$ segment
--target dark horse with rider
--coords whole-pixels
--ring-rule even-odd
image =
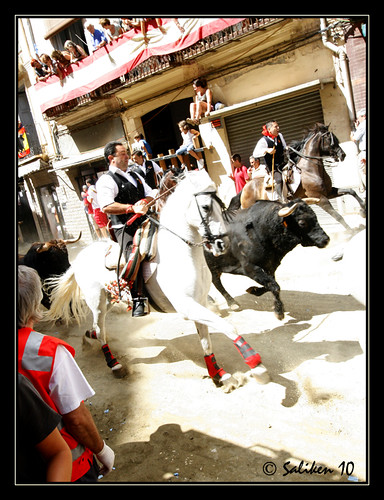
[[[297,198],[318,198],[320,207],[332,216],[348,230],[351,229],[341,215],[332,206],[328,200],[348,194],[354,197],[361,207],[361,215],[365,216],[365,203],[352,188],[341,188],[333,187],[331,179],[324,167],[324,161],[327,157],[337,161],[343,161],[346,155],[340,145],[337,137],[325,125],[317,123],[310,129],[306,137],[287,146],[276,121],[272,121],[263,126],[263,136],[256,145],[253,156],[258,157],[264,157],[267,172],[272,178],[268,185],[263,177],[257,177],[248,182],[237,196],[238,200],[233,200],[232,207],[237,203],[243,208],[247,208],[259,199],[278,199],[282,201]]]

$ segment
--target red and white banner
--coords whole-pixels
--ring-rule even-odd
[[[35,89],[42,114],[48,109],[91,92],[103,85],[125,74],[150,57],[170,54],[189,47],[201,39],[242,21],[245,18],[178,18],[178,22],[184,30],[183,34],[172,18],[163,18],[162,23],[165,33],[149,24],[147,30],[148,43],[145,44],[144,37],[140,30],[131,30],[118,39],[97,50],[93,54],[78,62],[70,65],[66,71],[66,76],[61,80],[56,76],[49,77],[46,81],[36,83]]]

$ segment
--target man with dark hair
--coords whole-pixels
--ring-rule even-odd
[[[148,185],[141,176],[130,169],[128,164],[130,157],[126,147],[120,142],[113,141],[107,144],[104,149],[104,156],[109,166],[109,171],[100,177],[96,184],[96,189],[101,210],[109,216],[116,239],[123,251],[127,263],[131,252],[134,233],[144,220],[141,216],[130,225],[126,225],[127,221],[137,214],[144,216],[148,209],[147,203],[153,200],[154,196],[153,190]],[[145,314],[142,302],[134,300],[133,316],[141,316]],[[139,276],[131,291],[133,299],[140,296]]]
[[[283,201],[282,184],[283,184],[282,175],[282,170],[286,163],[284,153],[287,146],[283,136],[280,132],[279,126],[276,120],[271,120],[264,125],[262,132],[263,137],[258,141],[253,152],[253,156],[256,158],[264,158],[268,172],[272,174],[273,169],[274,179],[276,183],[276,191],[280,200]]]
[[[242,164],[241,160],[241,156],[238,154],[232,154],[231,159],[232,174],[230,177],[235,183],[235,189],[237,194],[242,190],[246,183],[249,179],[248,170],[246,166]]]
[[[145,158],[141,150],[134,150],[132,154],[132,158],[136,165],[133,167],[133,171],[143,177],[145,181],[150,187],[154,189],[158,187],[159,181],[159,176],[161,176],[163,172],[161,168],[154,162],[150,160]]]

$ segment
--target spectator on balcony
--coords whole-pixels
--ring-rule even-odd
[[[199,78],[193,81],[193,88],[196,94],[194,101],[190,106],[190,118],[186,121],[193,125],[197,125],[200,123],[200,119],[205,116],[209,116],[212,111],[220,109],[225,106],[220,101],[214,104],[212,91],[208,87],[207,82],[205,78]]]
[[[68,51],[62,52],[58,50],[54,50],[51,54],[51,57],[55,62],[57,66],[61,72],[63,76],[65,75],[65,71],[71,63],[70,59],[71,57]]]
[[[123,33],[123,30],[119,24],[115,23],[111,23],[109,19],[107,18],[102,18],[99,20],[99,24],[101,25],[110,41],[111,42],[115,39],[119,38]]]
[[[140,29],[144,37],[144,43],[148,45],[149,39],[147,36],[147,30],[146,26],[149,21],[154,27],[159,29],[164,35],[166,32],[165,28],[161,24],[161,18],[122,18],[124,25],[130,29]]]
[[[85,27],[90,34],[91,36],[93,47],[93,51],[95,51],[107,44],[108,42],[106,35],[101,31],[96,29],[92,23],[89,22],[85,24]]]
[[[63,76],[64,76],[61,70],[61,69],[56,62],[53,62],[50,56],[46,54],[42,54],[40,57],[41,62],[46,65],[50,73],[49,76],[56,75],[62,80]]]
[[[36,82],[43,81],[45,81],[51,74],[49,69],[46,65],[41,63],[40,61],[36,59],[32,59],[31,62],[31,66],[33,67],[36,77]]]
[[[183,155],[188,153],[196,159],[198,166],[199,170],[204,168],[204,160],[199,158],[198,154],[194,150],[194,146],[193,139],[201,134],[197,130],[193,129],[189,125],[186,120],[181,120],[178,124],[183,140],[182,144],[178,150],[176,150],[176,154],[178,158],[181,163],[181,168],[185,170],[186,166],[183,162]]]
[[[65,50],[70,54],[70,62],[73,63],[77,62],[87,57],[87,55],[85,51],[81,46],[76,44],[72,41],[71,40],[67,40],[64,45]]]
[[[147,141],[144,138],[143,134],[139,133],[137,133],[134,137],[134,141],[132,145],[132,150],[140,150],[145,158],[151,159],[152,155],[152,151],[151,147]]]

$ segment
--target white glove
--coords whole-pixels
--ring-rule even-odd
[[[100,472],[103,476],[107,475],[112,469],[114,462],[115,458],[115,454],[114,452],[104,441],[104,445],[102,450],[96,455],[96,457],[102,465]]]

